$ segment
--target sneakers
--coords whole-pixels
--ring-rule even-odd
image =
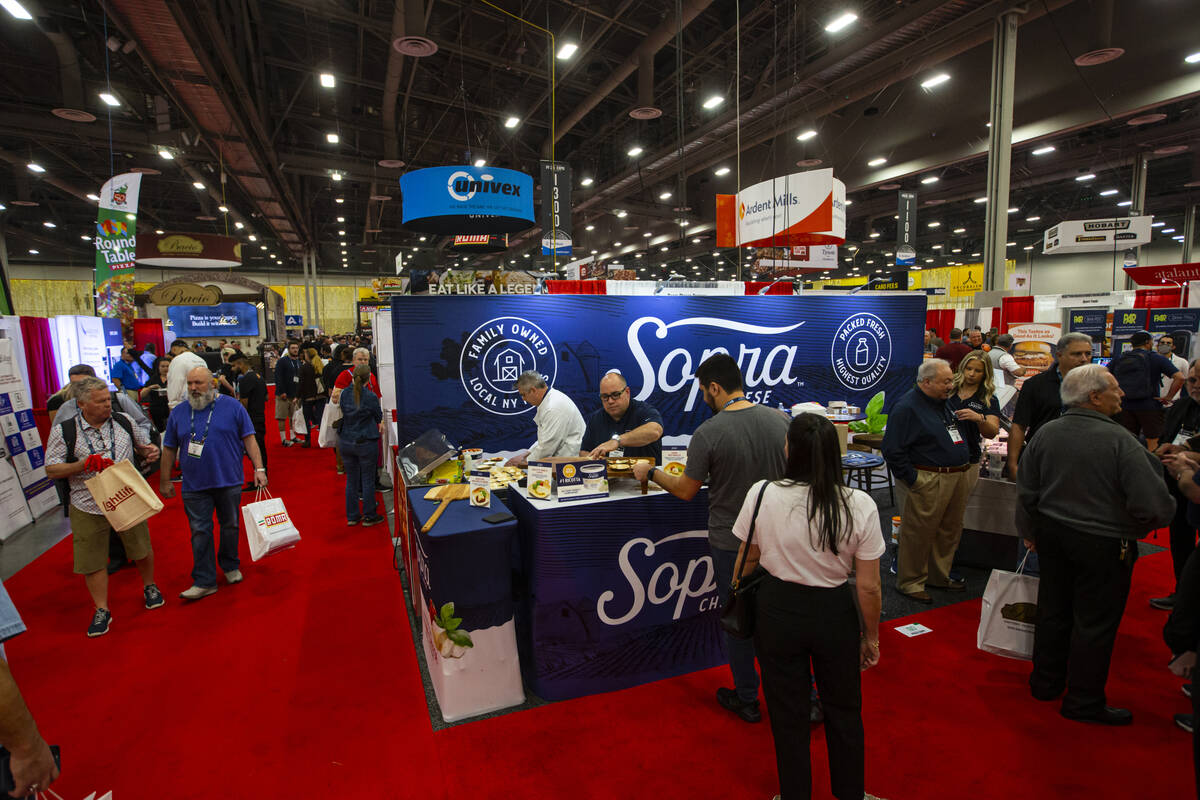
[[[202,587],[193,585],[193,586],[179,594],[180,598],[185,600],[192,601],[198,600],[211,595],[217,592],[217,587]]]
[[[285,440],[281,442],[281,446],[284,447],[291,447],[293,444],[292,440],[288,439],[290,440]]]
[[[744,701],[738,697],[735,690],[722,687],[717,690],[716,695],[719,704],[726,709],[734,713],[744,721],[750,723],[759,723],[762,719],[758,701]]]
[[[1181,690],[1186,697],[1191,698],[1192,696],[1192,683],[1187,683],[1182,685],[1181,686]]]
[[[93,638],[108,634],[112,618],[111,613],[106,609],[96,609],[93,619],[87,631],[87,637]]]
[[[1152,608],[1159,610],[1172,611],[1175,606],[1175,592],[1165,597],[1155,598],[1150,599],[1149,603]]]
[[[243,575],[240,570],[233,570],[225,573],[224,574],[227,583],[232,584],[240,583],[243,579]]]
[[[1194,714],[1176,714],[1173,718],[1176,725],[1190,734],[1194,733]]]
[[[144,605],[147,610],[155,609],[165,605],[165,599],[158,588],[155,584],[151,584],[144,587]]]
[[[344,475],[345,471],[344,467],[337,467],[336,470],[336,474],[340,475]]]
[[[365,527],[376,525],[384,521],[383,517],[379,515],[372,515],[363,518],[361,522],[362,526]]]
[[[354,519],[350,520],[347,520],[347,526],[355,526],[360,524],[361,519]]]

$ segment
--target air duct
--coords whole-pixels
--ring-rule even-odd
[[[634,119],[643,120],[655,119],[662,116],[663,110],[655,106],[653,101],[654,81],[654,55],[649,53],[643,53],[639,55],[638,70],[638,105],[630,111],[629,116]]]
[[[1094,0],[1092,17],[1096,27],[1095,32],[1095,48],[1078,56],[1074,60],[1075,65],[1083,67],[1098,65],[1112,61],[1122,56],[1125,52],[1123,48],[1112,46],[1112,36],[1115,0]]]
[[[421,0],[395,0],[391,34],[392,46],[389,50],[385,76],[382,112],[382,121],[384,128],[384,160],[399,161],[399,145],[397,135],[397,102],[403,70],[403,56],[424,57],[437,53],[437,44],[425,36],[426,24],[425,12]]]

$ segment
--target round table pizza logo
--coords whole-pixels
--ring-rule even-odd
[[[557,367],[556,355],[553,343],[540,327],[522,318],[507,316],[492,319],[476,328],[465,342],[460,358],[460,373],[463,386],[474,402],[486,411],[503,415],[521,414],[533,408],[521,398],[514,385],[521,372],[533,370],[542,375],[549,386],[553,386]]]
[[[848,388],[856,391],[869,389],[882,379],[890,363],[892,352],[892,339],[889,331],[881,318],[869,313],[861,313],[850,317],[841,324],[834,335],[831,351],[832,366],[839,381]]]

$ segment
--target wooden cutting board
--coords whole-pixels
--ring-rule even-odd
[[[463,483],[458,484],[447,484],[433,487],[425,494],[424,499],[440,501],[440,505],[420,530],[424,533],[429,532],[451,502],[457,500],[468,499],[470,492],[470,485]]]

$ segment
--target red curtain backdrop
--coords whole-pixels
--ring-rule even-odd
[[[944,342],[949,341],[949,334],[953,326],[955,313],[954,309],[927,309],[926,320],[926,329],[932,328]]]
[[[546,280],[546,286],[548,294],[596,294],[601,295],[606,294],[606,281],[602,280]]]
[[[162,319],[142,319],[133,319],[133,334],[134,346],[140,350],[147,350],[147,344],[153,344],[155,355],[160,356],[165,354],[165,348]]]
[[[994,327],[999,331],[1002,323],[1002,307],[993,307],[992,310],[990,327]]]
[[[1180,304],[1181,289],[1177,287],[1165,287],[1161,288],[1137,289],[1135,297],[1135,308],[1159,309],[1164,308],[1178,308]]]
[[[794,295],[793,285],[789,282],[777,283],[772,287],[772,282],[764,281],[746,281],[744,284],[745,288],[744,295],[756,295],[764,288],[770,286],[766,294],[773,295]]]
[[[1002,310],[1000,328],[1001,333],[1007,332],[1011,325],[1033,322],[1034,306],[1034,296],[1030,295],[1007,297],[1002,298]]]
[[[60,388],[58,380],[48,318],[23,317],[19,320],[24,345],[26,361],[29,374],[32,406],[37,409],[44,409],[48,398]]]

